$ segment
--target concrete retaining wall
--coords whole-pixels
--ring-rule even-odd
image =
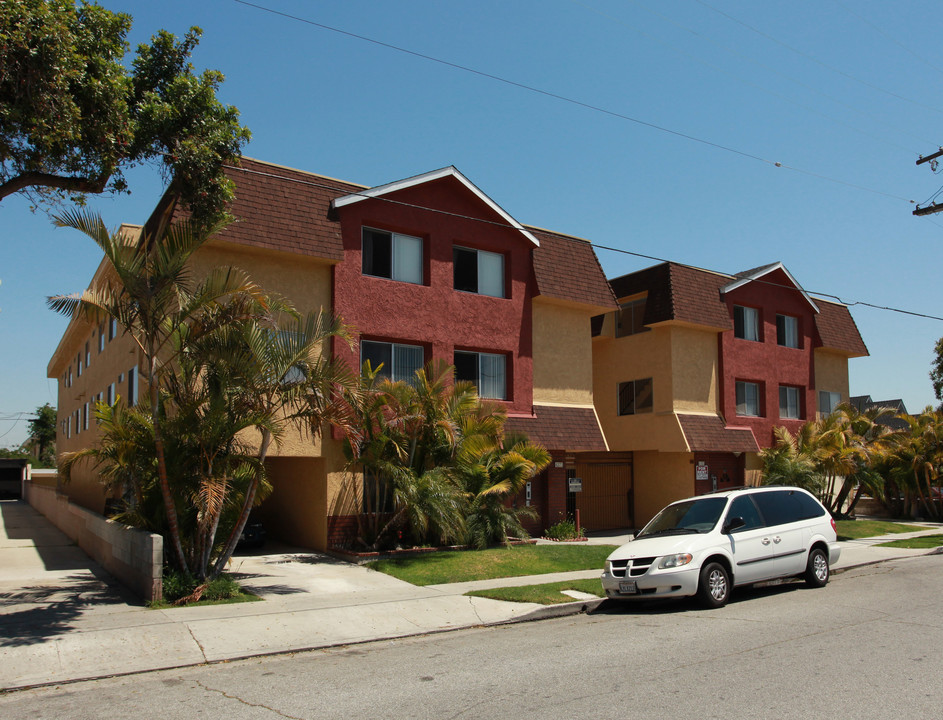
[[[118,523],[69,502],[68,497],[52,488],[24,482],[24,499],[78,545],[84,551],[122,583],[146,601],[161,600],[162,594],[163,540],[161,536]]]

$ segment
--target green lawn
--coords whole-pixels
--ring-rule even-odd
[[[562,593],[563,590],[573,590],[593,594],[599,597],[603,596],[600,579],[589,579],[515,587],[507,587],[468,592],[466,595],[513,602],[527,602],[547,605],[574,602],[575,599]]]
[[[896,533],[912,532],[926,529],[925,527],[885,521],[865,520],[838,520],[837,525],[838,540],[850,540]]]
[[[480,550],[436,552],[413,557],[385,559],[369,563],[369,567],[415,585],[424,585],[461,582],[506,577],[511,577],[591,569],[602,570],[605,559],[616,547],[612,545],[556,545],[526,545]]]
[[[885,547],[892,547],[918,549],[930,549],[943,546],[943,535],[939,534],[932,534],[913,538],[896,540],[882,543],[878,546]]]

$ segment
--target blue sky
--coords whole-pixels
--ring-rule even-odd
[[[237,106],[254,135],[245,155],[372,186],[453,164],[519,221],[591,239],[600,245],[731,273],[781,260],[807,291],[941,317],[943,293],[939,267],[943,214],[914,218],[909,200],[923,203],[943,185],[943,179],[914,160],[943,144],[943,54],[938,41],[943,24],[936,3],[829,0],[759,3],[742,0],[673,0],[669,3],[559,0],[496,2],[258,0],[258,4],[302,19],[285,18],[232,0],[142,2],[106,0],[105,7],[133,15],[132,45],[163,27],[180,36],[193,24],[205,30],[193,63],[226,73],[221,99]],[[84,289],[100,259],[90,241],[73,231],[55,230],[45,214],[30,212],[26,200],[12,196],[0,205],[0,447],[23,441],[27,423],[10,419],[56,399],[56,383],[44,373],[67,321],[46,309],[46,296]],[[902,399],[913,412],[934,401],[927,373],[943,322],[855,305],[850,308],[872,356],[850,361],[851,393]],[[132,195],[89,200],[110,225],[144,220],[162,191],[157,172],[144,168],[130,174]],[[318,27],[312,22],[366,37],[582,103],[576,104]],[[601,249],[596,251],[609,277],[648,266],[654,261]]]

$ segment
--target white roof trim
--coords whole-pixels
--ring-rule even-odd
[[[512,227],[518,230],[535,246],[540,247],[539,240],[484,193],[453,166],[448,167],[428,172],[415,176],[340,197],[333,200],[331,204],[332,208],[338,208],[368,199],[381,196],[428,182],[451,176],[457,179]]]
[[[783,264],[782,262],[778,262],[759,269],[750,275],[736,280],[724,286],[721,290],[723,295],[776,270],[780,270],[786,274],[792,284],[799,290],[802,295],[812,307],[817,314],[820,310],[811,296],[805,291]]]

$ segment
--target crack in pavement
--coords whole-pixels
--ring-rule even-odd
[[[219,689],[210,687],[197,679],[196,683],[207,692],[211,692],[219,694],[228,699],[234,700],[249,707],[258,708],[262,708],[270,711],[281,717],[287,718],[290,720],[307,720],[304,718],[286,714],[270,706],[260,703],[253,703]]]
[[[209,661],[205,653],[205,649],[195,635],[191,626],[187,623],[186,627],[192,638],[197,645],[205,662],[209,663]]]
[[[474,602],[474,598],[472,596],[468,596],[469,604],[473,610],[479,622],[480,623],[484,624],[484,620],[481,617]]]

